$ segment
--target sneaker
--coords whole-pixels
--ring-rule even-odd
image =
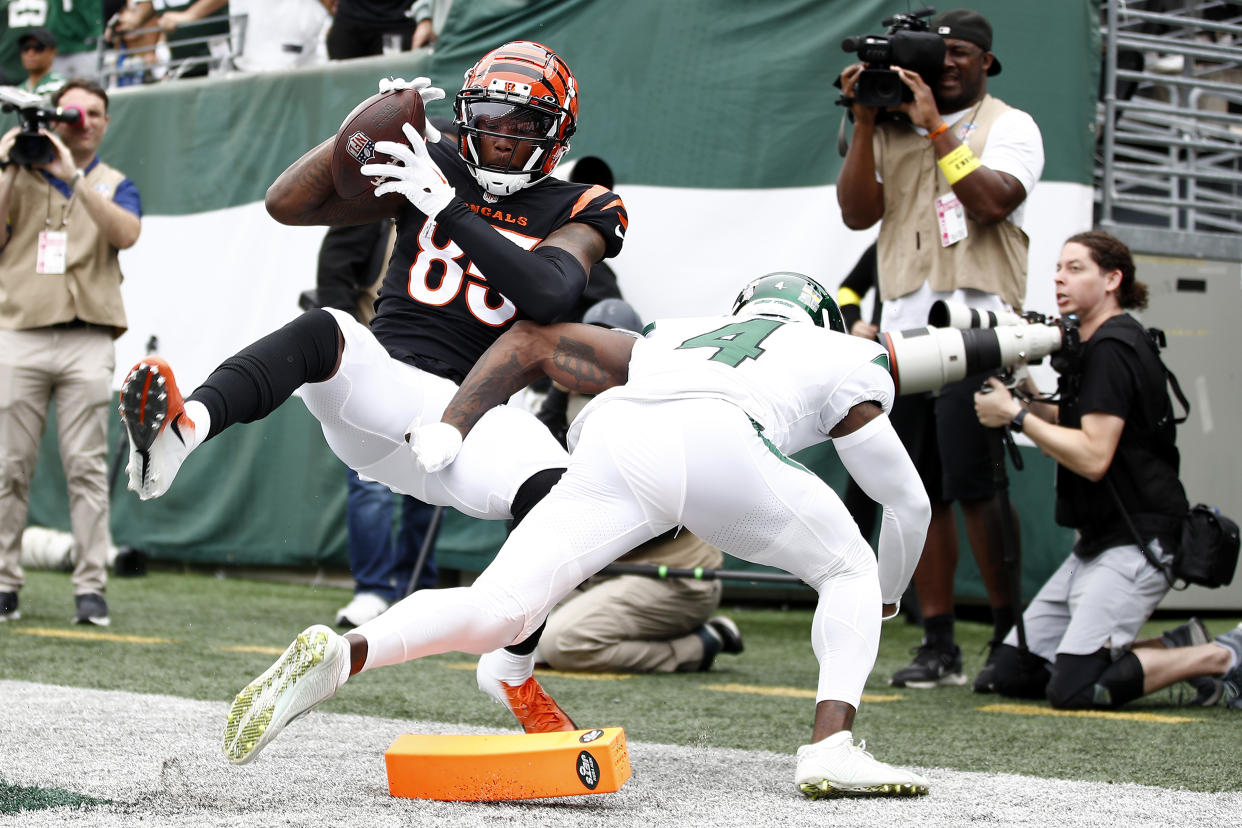
[[[1233,629],[1216,637],[1214,642],[1233,651],[1236,661],[1235,666],[1222,677],[1222,692],[1219,701],[1225,706],[1230,709],[1242,710],[1242,622]]]
[[[971,683],[970,689],[975,691],[975,693],[996,693],[996,665],[992,663],[992,656],[989,654],[983,668],[976,673],[974,683]]]
[[[1236,710],[1242,710],[1242,663],[1231,671],[1225,674],[1222,681],[1222,691],[1220,702],[1229,709]]]
[[[1234,653],[1235,659],[1235,669],[1242,668],[1242,622],[1233,629],[1225,633],[1216,636],[1214,642],[1229,649]]]
[[[1196,617],[1192,617],[1186,622],[1174,628],[1165,631],[1160,635],[1160,639],[1166,648],[1174,648],[1195,646],[1207,643],[1211,640],[1210,634],[1202,621]]]
[[[813,744],[801,746],[798,750],[795,783],[801,792],[810,799],[850,796],[918,796],[928,794],[928,781],[914,772],[894,767],[877,760],[865,750],[865,741],[855,745],[850,731],[842,731]]]
[[[890,681],[890,686],[920,689],[928,689],[940,686],[960,686],[966,684],[967,679],[962,669],[962,660],[960,648],[955,644],[950,651],[940,650],[924,643],[914,650],[914,658],[908,666],[894,673]]]
[[[702,645],[703,654],[696,666],[693,662],[688,662],[684,667],[679,665],[679,670],[696,671],[704,672],[710,671],[716,656],[722,649],[724,645],[723,639],[719,631],[705,623],[698,628],[694,630],[694,634],[698,637]]]
[[[245,687],[234,699],[227,716],[223,737],[223,751],[230,762],[240,765],[249,762],[287,725],[335,694],[350,656],[350,645],[345,639],[324,625],[315,625],[304,630],[268,670]]]
[[[479,689],[510,710],[527,733],[541,733],[579,730],[568,715],[542,687],[533,675],[534,654],[519,656],[502,649],[482,655],[475,671]]]
[[[1173,685],[1173,706],[1212,707],[1217,705],[1225,695],[1225,683],[1223,678],[1214,676],[1198,676]]]
[[[141,500],[149,500],[165,493],[190,450],[194,424],[185,414],[183,399],[176,385],[171,368],[160,357],[148,356],[135,365],[124,381],[121,390],[120,412],[130,440],[129,475],[129,488],[138,493]]]
[[[738,626],[730,618],[723,616],[716,616],[706,621],[706,626],[715,631],[721,640],[721,646],[720,651],[730,654],[740,654],[744,649],[744,642]]]
[[[0,622],[13,621],[19,620],[21,616],[18,607],[18,596],[17,592],[0,592]]]
[[[338,626],[345,627],[357,627],[377,617],[389,608],[389,603],[374,593],[356,593],[348,605],[338,611],[335,621]]]
[[[108,626],[110,622],[107,604],[103,596],[97,593],[89,593],[75,596],[76,613],[73,622],[79,624],[93,624],[99,626]]]
[[[985,694],[995,693],[995,666],[994,662],[996,649],[1000,641],[992,641],[988,643],[989,653],[983,667],[976,676],[972,684],[972,691],[976,693]]]

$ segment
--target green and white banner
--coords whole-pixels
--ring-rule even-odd
[[[224,357],[296,316],[298,292],[313,286],[321,228],[290,228],[272,221],[261,204],[267,186],[305,150],[334,134],[343,117],[386,76],[429,76],[452,97],[466,68],[489,49],[513,39],[536,39],[560,53],[576,73],[581,91],[580,125],[567,160],[594,154],[610,163],[631,219],[623,254],[613,263],[625,295],[645,319],[724,311],[747,279],[773,269],[802,271],[835,288],[874,238],[875,230],[853,233],[842,224],[835,195],[841,115],[833,80],[854,57],[841,51],[844,36],[883,33],[882,17],[909,10],[905,0],[475,0],[455,3],[435,51],[357,60],[296,71],[193,80],[115,91],[110,130],[101,155],[136,181],[146,210],[139,244],[122,255],[130,331],[117,341],[117,385],[154,336],[187,393]],[[274,418],[237,428],[194,454],[168,498],[142,505],[120,485],[113,499],[115,539],[173,557],[258,563],[343,560],[343,471],[296,399]],[[1063,238],[1092,224],[1091,174],[1099,55],[1095,1],[1028,3],[982,0],[972,5],[991,20],[1004,73],[989,80],[989,92],[1032,114],[1042,131],[1047,159],[1043,177],[1027,201],[1025,225],[1031,240],[1028,308],[1052,311],[1052,266]],[[57,524],[62,495],[45,484],[53,460],[44,458],[33,515]],[[501,531],[492,527],[460,529],[461,547],[489,557]],[[1027,544],[1045,545],[1053,559],[1064,555],[1063,533],[1023,523]],[[1045,497],[1049,471],[1028,472],[1038,497]],[[453,546],[460,522],[452,522],[442,549]],[[429,114],[449,116],[449,103],[437,102]]]

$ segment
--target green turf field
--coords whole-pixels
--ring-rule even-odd
[[[272,662],[298,631],[313,623],[328,623],[350,595],[344,589],[164,572],[110,582],[108,597],[114,623],[107,629],[70,625],[73,607],[68,574],[31,571],[21,595],[22,620],[0,626],[0,678],[76,687],[153,693],[224,702]],[[1145,699],[1118,713],[1075,715],[1051,710],[1045,703],[1024,703],[971,693],[968,687],[921,691],[889,689],[886,678],[907,662],[919,630],[900,621],[886,623],[879,658],[854,730],[882,757],[896,764],[1107,782],[1129,782],[1207,792],[1242,791],[1237,759],[1242,711],[1171,707],[1167,696]],[[739,656],[720,656],[712,673],[610,677],[541,674],[541,680],[582,726],[624,725],[630,740],[687,746],[762,749],[788,754],[808,740],[817,670],[809,643],[809,609],[725,608],[745,633],[746,651]],[[448,654],[357,676],[320,710],[506,728],[513,724],[506,711],[475,690],[472,655]],[[982,664],[988,628],[961,621],[958,633],[970,674]],[[1206,620],[1212,632],[1224,632],[1240,619],[1215,616]],[[1152,635],[1185,619],[1166,616],[1145,630]]]

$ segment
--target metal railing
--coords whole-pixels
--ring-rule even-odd
[[[1224,0],[1106,0],[1102,28],[1105,49],[1104,76],[1098,113],[1101,127],[1095,174],[1098,221],[1141,251],[1242,260],[1242,8]]]
[[[208,74],[217,75],[237,70],[233,60],[244,51],[248,14],[213,16],[178,26],[178,37],[172,42],[160,41],[149,45],[134,47],[113,47],[103,38],[99,38],[96,49],[96,66],[100,83],[107,88],[172,80],[186,76],[198,67],[205,66]],[[136,36],[163,32],[158,26],[149,26],[126,34]],[[206,52],[174,57],[174,51]],[[227,33],[218,32],[219,25],[227,20]],[[206,48],[200,51],[193,48],[200,45]]]

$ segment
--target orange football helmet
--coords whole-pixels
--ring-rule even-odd
[[[466,73],[463,87],[456,97],[454,107],[461,153],[481,187],[494,196],[507,196],[548,176],[569,148],[569,138],[575,133],[578,108],[578,89],[574,75],[562,59],[541,44],[528,41],[514,41],[497,48],[483,57]],[[482,136],[517,141],[517,146],[503,163],[484,163],[480,146]]]

